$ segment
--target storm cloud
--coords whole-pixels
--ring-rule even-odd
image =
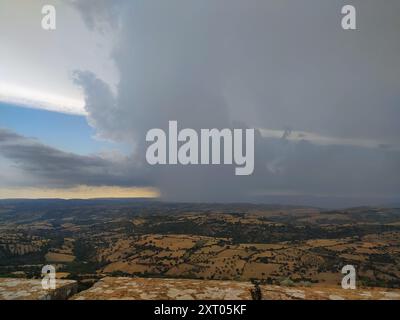
[[[358,13],[358,30],[346,32],[340,28],[342,1],[289,0],[275,1],[212,1],[119,1],[120,10],[111,23],[118,38],[113,57],[120,75],[117,95],[113,96],[107,85],[85,70],[76,72],[75,82],[84,89],[89,120],[102,137],[131,142],[139,161],[144,162],[144,134],[151,128],[166,128],[169,120],[177,120],[181,128],[215,128],[251,127],[283,134],[281,138],[258,134],[256,141],[256,168],[252,177],[233,177],[231,169],[222,166],[153,168],[155,182],[165,198],[177,200],[245,200],[264,195],[306,195],[340,197],[349,196],[364,198],[398,197],[400,189],[400,159],[398,147],[400,109],[399,104],[400,44],[398,40],[400,4],[394,0],[381,4],[375,1],[353,1]],[[102,22],[107,16],[87,6],[79,8],[92,29],[97,14]],[[311,138],[319,135],[337,143],[317,143]],[[293,140],[293,132],[308,132],[300,134]]]
[[[149,182],[144,177],[144,173],[138,168],[131,170],[135,166],[130,159],[115,159],[103,157],[99,155],[84,156],[66,152],[44,145],[35,139],[22,136],[8,130],[0,128],[0,158],[6,159],[12,162],[12,170],[19,172],[19,179],[14,179],[14,185],[33,186],[41,185],[47,187],[70,187],[83,184],[94,186],[110,185],[127,186],[148,186]]]

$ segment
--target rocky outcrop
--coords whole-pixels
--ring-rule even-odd
[[[73,280],[57,280],[55,290],[43,290],[40,279],[33,279],[7,278],[0,278],[0,300],[65,300],[77,292],[77,282]]]
[[[55,290],[43,290],[40,280],[33,280],[14,278],[0,278],[0,300],[61,300],[65,299],[80,300],[156,300],[160,299],[167,300],[249,300],[253,299],[274,300],[400,300],[400,290],[391,290],[379,288],[363,288],[355,290],[345,290],[338,286],[334,287],[322,286],[300,287],[290,287],[270,285],[263,285],[255,286],[249,282],[209,280],[150,278],[106,277],[97,282],[90,289],[77,293],[77,282],[72,280],[57,280],[57,286]]]
[[[254,294],[254,286],[249,282],[209,280],[173,279],[139,278],[111,277],[106,277],[99,281],[90,289],[83,291],[72,297],[72,299],[81,300],[117,300],[121,299],[136,300],[151,300],[155,299],[174,300],[203,300],[250,300]],[[266,300],[370,300],[379,300],[383,299],[388,300],[400,300],[400,290],[389,290],[377,288],[370,288],[355,290],[345,290],[340,287],[289,287],[269,285],[260,285],[261,299]]]

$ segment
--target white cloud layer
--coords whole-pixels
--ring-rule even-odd
[[[85,104],[83,99],[79,100],[56,95],[50,93],[37,91],[31,88],[26,88],[5,83],[0,83],[0,101],[2,102],[9,103],[24,107],[42,109],[50,111],[79,115],[87,115],[85,108]]]

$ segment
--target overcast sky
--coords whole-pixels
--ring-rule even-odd
[[[400,1],[351,0],[357,11],[357,30],[345,31],[341,28],[341,7],[351,2],[307,0],[193,0],[111,1],[103,0],[47,1],[23,1],[1,0],[0,5],[0,188],[0,198],[29,194],[74,192],[78,198],[83,186],[97,190],[101,187],[116,188],[115,195],[142,194],[160,195],[163,199],[185,201],[267,201],[335,206],[400,202],[400,104]],[[153,127],[166,128],[169,120],[177,120],[180,128],[256,128],[256,164],[253,176],[236,177],[231,166],[184,166],[149,167],[145,162],[145,133]],[[40,28],[42,4],[54,4],[57,11],[57,31],[45,31]]]

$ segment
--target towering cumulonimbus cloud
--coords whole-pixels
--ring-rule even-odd
[[[144,162],[145,134],[151,128],[166,128],[169,120],[177,120],[182,127],[199,128],[250,127],[282,132],[282,139],[258,133],[256,143],[256,169],[252,177],[234,177],[231,168],[222,166],[192,167],[167,166],[150,168],[155,182],[165,198],[181,200],[246,200],[255,195],[276,194],[352,195],[362,197],[397,196],[400,189],[398,139],[400,135],[399,116],[399,63],[398,19],[400,4],[394,0],[384,7],[373,1],[353,1],[360,13],[358,31],[346,32],[340,28],[341,3],[333,1],[326,2],[285,0],[279,1],[238,0],[220,1],[155,0],[151,1],[120,1],[112,5],[104,1],[98,4],[74,1],[91,28],[96,29],[96,22],[111,21],[110,27],[117,37],[113,57],[121,78],[115,95],[94,75],[84,70],[76,72],[74,81],[84,89],[89,120],[101,136],[131,143],[137,162]],[[312,137],[325,136],[337,144],[314,143]],[[356,141],[349,145],[340,141]],[[372,146],[362,142],[373,141]]]

